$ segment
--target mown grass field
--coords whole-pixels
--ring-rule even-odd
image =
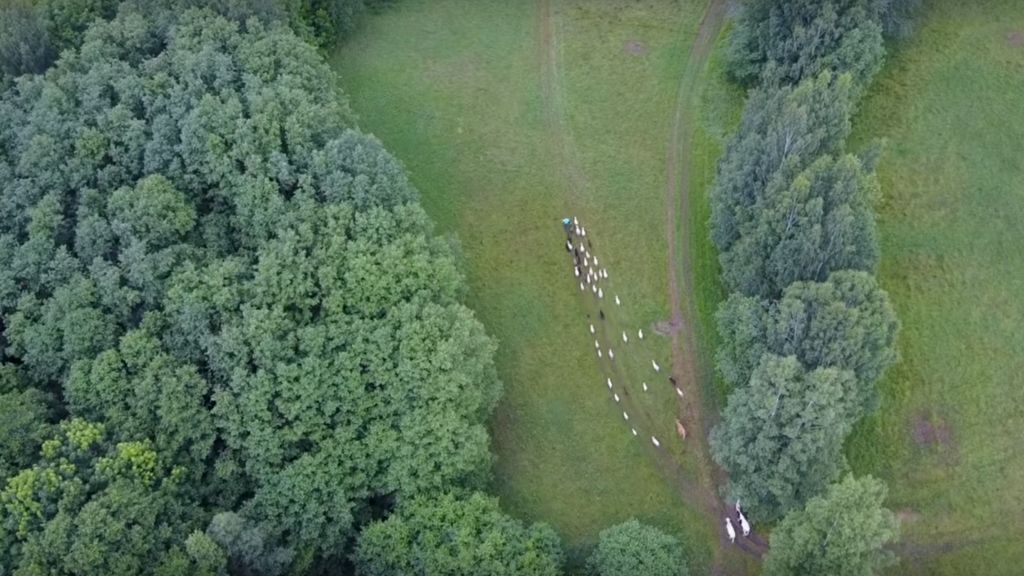
[[[1024,302],[1024,3],[1013,0],[971,2],[936,0],[925,4],[915,36],[896,47],[855,122],[861,144],[877,136],[889,142],[879,169],[885,197],[879,212],[883,258],[880,273],[902,320],[901,361],[882,383],[883,405],[880,414],[865,423],[849,443],[849,456],[857,473],[874,473],[889,482],[890,504],[902,514],[906,555],[892,574],[1007,575],[1024,573]]]
[[[493,485],[505,508],[522,519],[548,521],[559,531],[574,557],[581,558],[603,528],[634,516],[682,536],[696,574],[706,571],[716,533],[683,499],[665,463],[673,461],[690,468],[686,447],[674,437],[675,398],[664,371],[659,377],[650,369],[650,358],[668,365],[669,339],[655,335],[653,325],[669,317],[665,228],[665,160],[680,74],[706,3],[699,0],[564,0],[550,3],[552,43],[545,43],[542,3],[489,0],[405,0],[365,22],[353,39],[338,48],[332,60],[364,129],[377,135],[405,163],[439,229],[459,236],[470,284],[469,302],[500,345],[497,362],[506,392],[491,425],[497,459]],[[569,266],[559,219],[565,214],[577,214],[587,226],[594,250],[611,275],[604,302],[581,295]],[[700,170],[690,175],[703,194],[711,178],[719,143],[740,104],[739,96],[718,85],[728,99],[712,98],[701,134]],[[697,265],[701,277],[717,282],[713,255],[707,254],[706,201],[700,201],[692,222],[681,223],[703,252]],[[598,361],[587,325],[600,307],[607,313],[601,341],[616,350],[616,362]],[[604,384],[609,373],[618,386],[640,436],[635,439]],[[699,286],[700,310],[711,307],[720,290]],[[647,435],[658,435],[671,459],[657,458]],[[545,50],[551,50],[557,63],[545,89]],[[639,326],[648,334],[642,343],[634,337]],[[621,308],[610,302],[611,292],[621,295]],[[621,343],[621,330],[630,330],[630,344]]]

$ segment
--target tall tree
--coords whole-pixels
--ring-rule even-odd
[[[765,354],[746,385],[730,394],[721,422],[713,430],[710,441],[713,458],[730,473],[729,490],[733,498],[740,499],[749,510],[751,517],[759,521],[772,521],[801,506],[810,498],[819,494],[846,466],[841,447],[855,420],[856,379],[852,372],[826,368],[806,372],[795,357],[781,357]]]
[[[526,526],[500,512],[496,499],[475,493],[462,500],[450,494],[434,498],[418,498],[402,504],[394,515],[384,521],[371,524],[363,530],[353,557],[359,575],[364,576],[422,576],[444,574],[473,574],[481,576],[557,576],[560,572],[562,555],[556,533],[544,524]]]
[[[858,379],[857,405],[861,414],[873,410],[876,405],[875,383],[896,359],[896,341],[899,325],[887,295],[872,275],[864,272],[842,271],[832,273],[826,282],[797,282],[788,287],[779,301],[770,301],[734,294],[720,307],[717,317],[722,343],[718,350],[717,364],[726,380],[738,387],[746,382],[764,354],[793,355],[809,370],[828,367],[852,371]]]
[[[847,155],[839,158],[821,157],[790,181],[781,178],[773,180],[755,206],[757,216],[741,226],[739,239],[721,257],[724,278],[733,287],[744,294],[775,298],[790,284],[797,281],[824,281],[833,270],[857,270],[872,271],[877,264],[878,252],[873,204],[878,195],[878,185],[873,174],[866,173],[858,157]]]
[[[771,533],[771,549],[764,564],[766,576],[816,576],[825,574],[837,576],[872,576],[895,563],[895,556],[884,547],[897,538],[899,526],[894,514],[882,506],[886,496],[885,484],[869,476],[855,479],[852,475],[831,486],[826,494],[809,500],[805,509],[790,512]]]
[[[752,91],[737,134],[729,144],[718,166],[716,184],[711,196],[712,204],[711,229],[713,239],[720,252],[727,253],[759,214],[759,204],[774,181],[786,184],[823,154],[839,154],[850,128],[849,119],[849,77],[823,73],[796,86],[766,87]]]
[[[646,576],[687,576],[689,573],[683,551],[679,540],[651,526],[645,525],[634,519],[600,531],[598,544],[588,562],[591,573],[595,576],[629,576],[642,574]]]
[[[863,89],[881,66],[884,55],[881,20],[886,0],[749,0],[728,42],[728,70],[734,78],[748,85],[758,81],[776,85],[796,84],[805,79],[814,77],[824,71],[852,75],[856,92]]]

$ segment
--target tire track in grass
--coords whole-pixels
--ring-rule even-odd
[[[666,159],[666,234],[668,249],[668,286],[671,309],[672,362],[673,374],[678,381],[686,384],[687,395],[678,401],[681,418],[691,429],[701,484],[712,492],[704,512],[718,525],[719,542],[712,571],[717,574],[733,573],[728,568],[736,562],[726,553],[738,549],[746,554],[760,558],[767,550],[766,542],[754,535],[750,538],[738,538],[736,548],[729,542],[723,519],[729,512],[716,490],[727,481],[725,474],[711,459],[708,442],[708,433],[718,419],[718,408],[706,394],[711,384],[712,370],[704,365],[698,352],[694,270],[692,245],[689,231],[680,231],[680,225],[688,224],[691,219],[690,169],[692,164],[692,151],[703,76],[711,53],[723,25],[728,6],[727,0],[711,0],[700,23],[697,35],[680,78],[676,105]]]

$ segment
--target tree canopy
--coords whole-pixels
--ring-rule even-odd
[[[744,10],[729,38],[727,68],[732,77],[745,84],[760,82],[775,85],[797,84],[804,79],[812,78],[824,71],[852,75],[856,91],[862,89],[880,68],[884,55],[882,16],[892,14],[891,0],[747,0]]]
[[[771,547],[764,565],[765,576],[816,576],[825,574],[837,576],[870,576],[895,563],[895,556],[883,547],[896,539],[899,526],[894,514],[883,506],[887,491],[883,483],[869,476],[858,479],[848,475],[843,481],[832,486],[825,495],[811,499],[805,509],[791,512],[771,533]]]
[[[808,370],[831,367],[851,371],[858,377],[859,404],[866,412],[875,406],[875,383],[896,358],[896,341],[898,322],[887,295],[878,285],[874,277],[864,272],[841,271],[832,273],[826,282],[798,282],[789,286],[779,301],[770,301],[734,294],[720,307],[717,317],[721,343],[718,349],[717,364],[726,380],[737,386],[745,384],[764,354],[796,357]]]
[[[805,369],[796,358],[764,354],[753,372],[747,385],[730,396],[720,424],[713,431],[710,441],[713,456],[730,474],[729,491],[732,497],[741,500],[757,521],[771,521],[804,504],[808,498],[818,495],[844,470],[846,463],[842,451],[843,442],[856,419],[857,383],[853,372],[831,368]]]
[[[113,20],[96,19],[45,75],[21,77],[0,100],[0,317],[3,329],[1,409],[13,417],[0,426],[0,470],[8,480],[6,534],[18,542],[0,563],[22,573],[69,573],[66,563],[88,554],[85,573],[299,573],[342,560],[361,525],[422,494],[481,488],[488,478],[491,459],[485,421],[500,395],[491,341],[463,301],[466,286],[450,240],[437,236],[401,166],[375,139],[359,132],[328,68],[314,49],[286,28],[257,18],[240,23],[207,10],[140,12],[140,1],[124,3]],[[85,428],[100,439],[68,457],[72,471],[47,446],[59,418],[61,430]],[[146,480],[96,475],[120,460],[146,461]],[[68,553],[41,563],[47,547]],[[94,535],[98,520],[119,528]],[[149,531],[153,542],[136,542]]]
[[[878,258],[873,202],[878,195],[878,186],[873,174],[866,173],[860,160],[851,154],[837,158],[822,156],[790,181],[783,177],[772,179],[762,197],[752,207],[758,216],[741,224],[738,239],[721,256],[723,275],[728,283],[742,293],[767,297],[776,296],[795,281],[824,281],[833,270],[855,270],[874,271]]]
[[[687,576],[689,572],[679,540],[651,526],[643,524],[634,519],[601,531],[598,543],[588,562],[591,573],[595,576],[629,576],[641,574],[648,576]]]
[[[558,574],[563,560],[557,537],[550,528],[542,524],[526,525],[501,513],[496,499],[475,492],[464,499],[448,494],[435,498],[425,497],[407,501],[387,520],[370,524],[361,534],[354,556],[358,575],[367,576],[413,576],[471,574],[482,576],[554,576]]]
[[[820,155],[841,153],[844,140],[849,132],[849,76],[836,77],[826,72],[795,87],[761,88],[752,91],[737,133],[729,143],[718,165],[715,187],[712,193],[711,235],[721,254],[728,254],[742,235],[755,226],[766,195],[770,191],[785,191],[797,175],[815,162]]]

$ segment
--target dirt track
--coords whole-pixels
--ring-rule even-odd
[[[670,139],[667,144],[665,193],[669,299],[671,304],[672,374],[687,393],[679,405],[680,419],[685,422],[693,439],[692,446],[699,465],[699,477],[695,478],[683,472],[677,462],[664,452],[654,451],[660,470],[676,484],[684,501],[704,515],[719,531],[719,544],[713,552],[712,573],[717,574],[733,574],[745,571],[740,552],[756,557],[762,556],[767,547],[761,538],[737,539],[737,547],[729,543],[724,530],[723,519],[727,512],[717,490],[726,477],[714,465],[708,452],[707,433],[717,416],[718,408],[705,399],[704,388],[710,385],[710,367],[703,365],[698,355],[693,288],[692,249],[688,233],[677,234],[681,224],[686,225],[690,220],[689,180],[695,111],[699,101],[701,81],[706,64],[725,18],[728,0],[711,0],[702,19],[694,45],[681,74]],[[580,201],[581,193],[588,184],[567,119],[566,100],[556,21],[552,13],[552,0],[538,0],[537,47],[545,116],[558,150],[570,187],[570,202],[575,212],[585,216],[586,212]]]

